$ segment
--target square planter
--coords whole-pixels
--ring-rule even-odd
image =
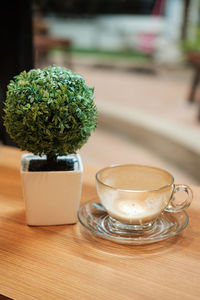
[[[80,155],[76,154],[66,156],[66,157],[74,160],[74,171],[41,171],[33,172],[28,170],[30,160],[35,159],[45,159],[46,156],[42,157],[31,154],[26,154],[22,156],[21,173],[22,182],[26,213],[27,224],[35,226],[70,224],[77,223],[77,212],[79,207],[81,195],[83,172],[83,167]]]

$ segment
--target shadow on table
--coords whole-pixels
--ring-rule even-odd
[[[174,251],[176,246],[176,252],[181,250],[183,248],[188,247],[191,242],[189,239],[185,239],[182,233],[176,236],[170,238],[164,241],[143,245],[125,245],[119,244],[106,240],[97,237],[85,229],[79,224],[75,228],[76,234],[74,237],[75,241],[79,244],[82,250],[82,256],[95,256],[95,260],[101,255],[106,255],[114,257],[114,256],[128,258],[143,258],[155,256],[159,256],[164,253]]]

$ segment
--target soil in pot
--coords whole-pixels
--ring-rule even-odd
[[[47,171],[72,171],[75,169],[74,166],[76,162],[76,160],[69,158],[58,158],[55,160],[36,159],[30,160],[30,161],[28,170],[32,172]]]

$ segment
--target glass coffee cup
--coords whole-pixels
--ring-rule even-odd
[[[109,216],[110,221],[114,227],[125,230],[144,230],[152,227],[157,218],[165,211],[175,213],[185,209],[190,205],[193,197],[192,191],[190,187],[184,184],[175,184],[173,176],[168,172],[162,169],[150,166],[130,164],[124,165],[116,165],[105,168],[99,171],[96,175],[96,184],[98,195],[102,204],[107,212]],[[187,196],[181,203],[175,200],[175,195],[178,191],[182,191],[186,192]]]

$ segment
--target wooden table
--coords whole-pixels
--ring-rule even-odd
[[[18,167],[20,163],[21,151],[1,146],[0,151],[0,294],[15,299],[54,299],[73,299],[77,300],[84,299],[94,300],[99,299],[123,300],[128,299],[157,299],[161,300],[168,299],[200,299],[200,188],[194,187],[194,200],[188,211],[190,218],[189,226],[178,236],[155,244],[140,246],[119,245],[111,242],[93,237],[78,224],[74,225],[42,227],[30,227],[26,225],[19,172]],[[83,190],[82,201],[88,200],[96,196],[94,181],[96,168],[86,166]]]

